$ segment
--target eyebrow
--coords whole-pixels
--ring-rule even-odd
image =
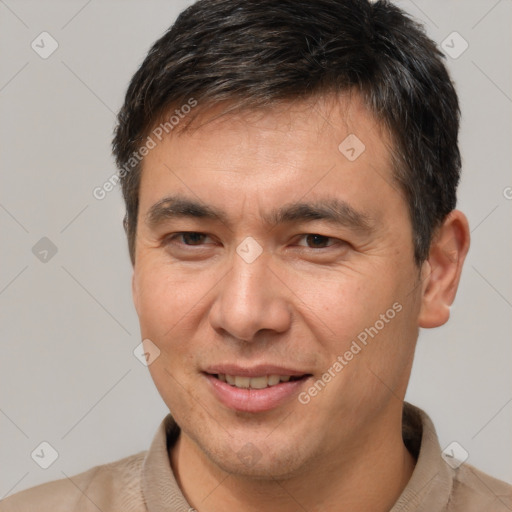
[[[375,229],[375,222],[367,213],[357,210],[344,200],[338,198],[328,197],[323,199],[310,202],[296,202],[286,204],[263,216],[264,222],[270,226],[274,227],[281,224],[288,223],[310,222],[317,220],[326,221],[334,225],[339,225],[359,232],[370,233]],[[226,213],[219,209],[182,195],[166,196],[150,207],[145,217],[146,224],[153,229],[167,220],[177,218],[191,218],[206,219],[221,222],[230,228],[231,224]]]

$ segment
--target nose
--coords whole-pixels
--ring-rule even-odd
[[[210,311],[210,324],[216,331],[225,336],[227,335],[239,341],[251,342],[258,340],[262,332],[282,333],[289,329],[292,316],[289,300],[290,292],[278,275],[269,265],[269,258],[264,254],[251,263],[247,262],[236,253],[231,268],[219,284],[218,293]]]

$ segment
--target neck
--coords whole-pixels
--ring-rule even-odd
[[[353,451],[345,449],[332,453],[318,461],[312,461],[301,474],[282,480],[272,479],[254,479],[224,472],[209,459],[188,436],[181,432],[179,437],[170,454],[171,463],[177,482],[189,504],[200,512],[238,512],[242,510],[249,512],[265,510],[269,512],[292,512],[298,509],[344,512],[342,511],[361,512],[371,510],[375,512],[386,512],[391,509],[412,475],[415,461],[403,444],[400,419],[392,430],[388,428],[379,433],[374,428],[365,436],[366,440]]]

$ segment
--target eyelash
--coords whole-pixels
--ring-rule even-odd
[[[330,237],[315,233],[306,233],[300,235],[301,238],[306,237],[319,237],[326,240],[333,240],[334,243],[325,247],[321,247],[317,248],[313,247],[301,246],[310,249],[316,249],[314,250],[323,249],[327,249],[336,245],[345,244],[347,243],[342,240]],[[171,236],[166,238],[165,244],[167,245],[174,242],[177,238],[182,237],[185,235],[199,235],[203,237],[209,237],[205,234],[200,232],[190,232],[182,232],[176,233]],[[200,245],[188,244],[179,244],[188,247],[200,247]]]

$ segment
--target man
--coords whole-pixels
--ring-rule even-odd
[[[454,208],[461,161],[457,144],[459,109],[456,94],[438,50],[417,25],[390,3],[358,0],[201,0],[183,12],[171,29],[153,47],[129,86],[113,144],[126,204],[125,226],[133,269],[133,294],[150,373],[169,411],[148,451],[19,493],[1,502],[0,510],[100,511],[396,511],[512,511],[511,487],[470,466],[443,459],[433,425],[425,413],[404,401],[419,329],[446,324],[469,246],[469,229],[465,215]]]

